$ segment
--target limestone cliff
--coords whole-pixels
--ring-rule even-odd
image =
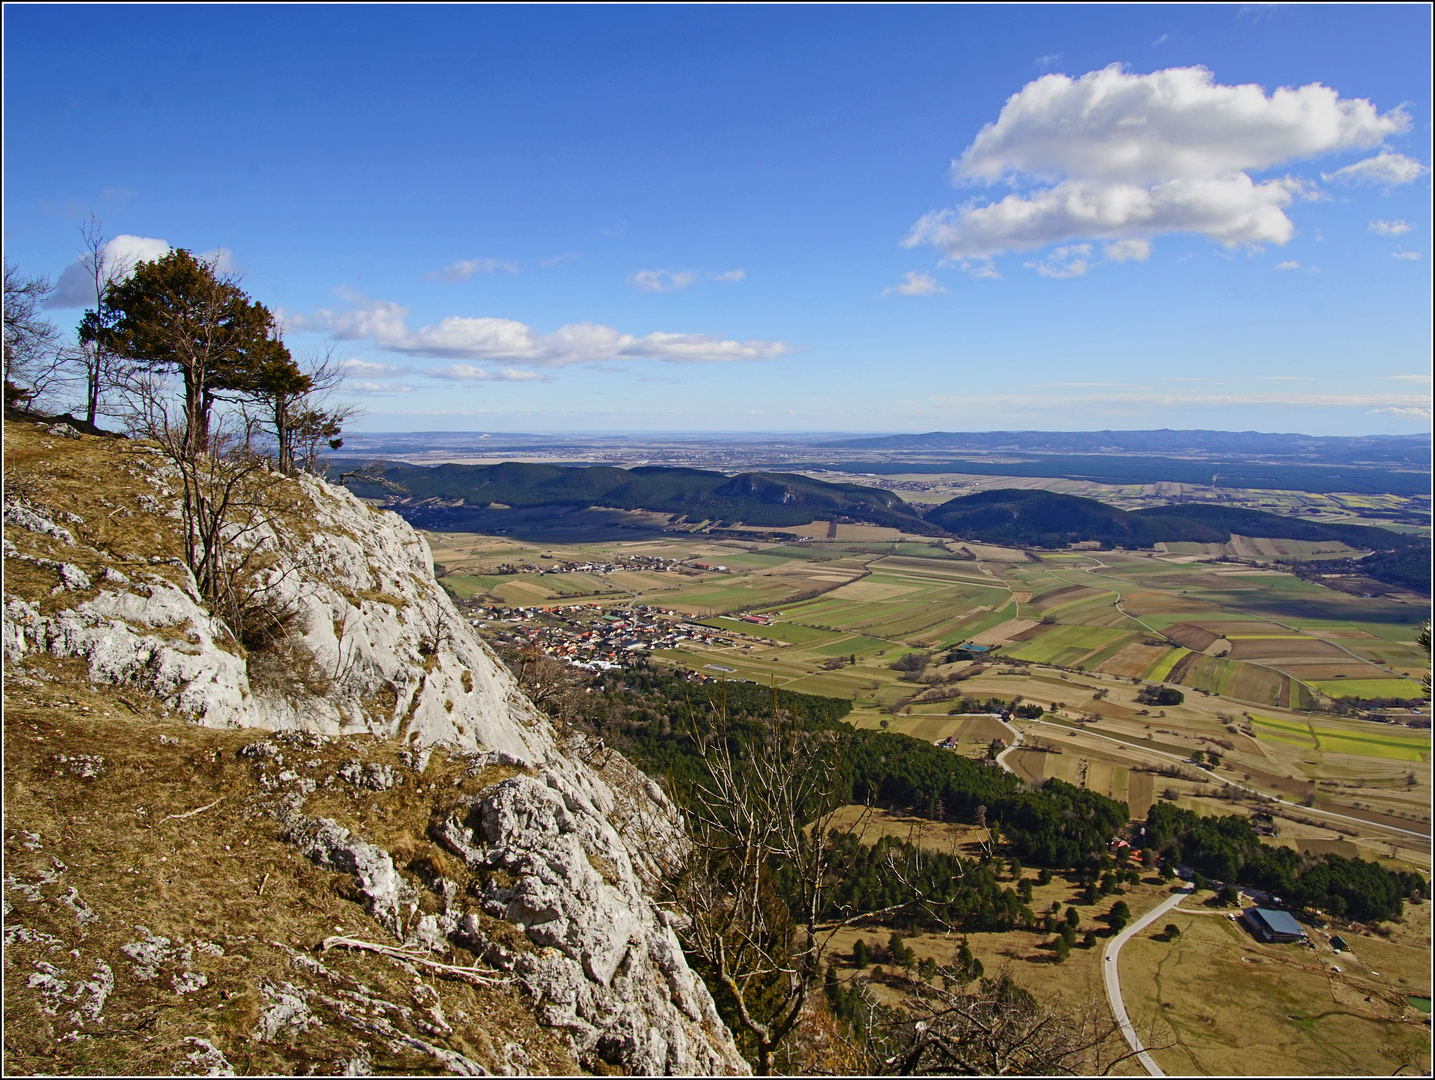
[[[533,707],[435,583],[427,545],[405,522],[315,478],[264,477],[266,510],[235,543],[254,558],[250,599],[277,628],[256,648],[207,611],[180,554],[177,480],[159,457],[136,445],[7,422],[5,507],[6,1059],[9,1070],[206,1072],[422,1070],[465,1073],[618,1069],[646,1073],[736,1073],[747,1069],[654,897],[657,882],[684,854],[676,813],[658,788],[619,756],[559,731]]]

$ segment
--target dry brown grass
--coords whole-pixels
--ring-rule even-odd
[[[39,903],[10,888],[7,930],[22,927],[65,943],[60,951],[22,938],[5,949],[5,1072],[168,1074],[189,1050],[186,1037],[207,1037],[241,1073],[331,1073],[365,1044],[374,1072],[434,1072],[434,1058],[361,1033],[326,1005],[312,1005],[324,1025],[267,1043],[255,1039],[255,1024],[271,1003],[261,987],[288,983],[320,995],[358,986],[409,1013],[384,1012],[396,1028],[500,1070],[506,1042],[523,1045],[534,1071],[567,1074],[579,1069],[557,1034],[536,1024],[531,1003],[512,987],[483,988],[440,976],[417,979],[385,958],[316,949],[332,933],[384,941],[386,934],[361,908],[349,876],[316,867],[285,842],[252,764],[235,752],[269,732],[202,729],[168,717],[160,704],[133,692],[86,684],[80,662],[36,658],[23,673],[8,671],[4,714],[5,860],[7,876],[40,889]],[[380,793],[337,782],[311,795],[306,813],[330,817],[390,851],[421,893],[421,910],[436,910],[438,899],[423,884],[441,873],[462,883],[467,906],[480,882],[426,837],[430,816],[515,770],[499,768],[468,777],[465,762],[435,754],[422,778]],[[213,942],[224,955],[194,954],[194,968],[209,980],[204,988],[179,996],[167,976],[140,982],[121,946],[143,937],[137,925],[174,940]],[[45,962],[57,966],[69,982],[90,977],[100,961],[110,966],[117,982],[99,1021],[80,1026],[67,1019],[68,1005],[50,1016],[29,981]],[[288,768],[320,780],[351,759],[397,765],[397,745],[360,737],[311,748],[281,744]],[[532,946],[510,924],[480,917],[491,938],[510,948]],[[81,754],[105,759],[99,776],[84,779],[60,760]],[[82,925],[62,898],[70,888],[97,919]],[[428,1012],[436,999],[453,1030],[444,1033]],[[323,964],[332,975],[319,974],[308,961]]]

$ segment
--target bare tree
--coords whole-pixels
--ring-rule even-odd
[[[758,1075],[771,1075],[777,1050],[797,1025],[821,981],[823,960],[835,932],[862,920],[881,917],[925,901],[913,881],[920,873],[921,848],[891,849],[885,872],[902,881],[910,900],[879,910],[852,910],[834,905],[831,893],[844,877],[854,846],[835,843],[835,813],[848,801],[840,796],[837,769],[845,736],[834,731],[808,731],[774,706],[765,739],[745,747],[732,745],[718,726],[693,734],[702,750],[707,777],[690,792],[676,792],[678,805],[685,807],[693,853],[670,887],[669,903],[680,918],[679,937],[735,1023],[740,1042],[749,1045]]]
[[[134,267],[134,260],[114,253],[98,218],[93,216],[80,229],[82,244],[79,262],[92,284],[95,307],[86,310],[79,328],[78,343],[67,356],[79,371],[84,387],[84,414],[88,425],[95,426],[106,392],[123,382],[122,358],[112,347],[107,336],[101,332],[105,297],[109,289],[128,275]]]
[[[29,407],[62,377],[57,328],[39,313],[54,287],[46,276],[25,277],[10,260],[4,260],[3,325],[3,374],[6,406]]]
[[[1108,1010],[1095,999],[1071,1008],[1058,999],[1041,1002],[1014,981],[1005,969],[990,979],[981,979],[972,990],[955,987],[966,982],[955,968],[938,968],[947,990],[928,985],[901,1010],[885,1009],[868,999],[859,1021],[866,1021],[869,1051],[874,1052],[873,1071],[894,1075],[1107,1075],[1119,1064],[1135,1056]],[[1163,1049],[1148,1038],[1147,1047]]]
[[[173,395],[164,376],[151,371],[136,371],[125,383],[126,422],[130,432],[158,450],[177,475],[180,482],[183,558],[212,614],[224,620],[237,640],[261,644],[284,637],[291,614],[266,599],[277,587],[262,576],[278,556],[268,538],[276,534],[270,519],[275,510],[275,475],[269,471],[267,459],[247,450],[240,417],[223,414],[212,424],[204,445],[196,445],[184,400]]]

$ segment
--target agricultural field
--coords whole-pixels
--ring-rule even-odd
[[[673,534],[578,545],[540,544],[527,537],[444,536],[434,550],[455,593],[499,599],[529,595],[563,603],[567,588],[604,607],[641,603],[688,614],[721,631],[733,644],[690,642],[651,654],[653,664],[850,700],[852,723],[935,741],[954,738],[956,754],[984,758],[993,738],[1021,739],[1004,762],[1030,784],[1056,778],[1124,802],[1136,820],[1161,800],[1204,814],[1269,814],[1276,844],[1431,872],[1431,731],[1340,716],[1339,702],[1355,697],[1418,698],[1429,660],[1414,639],[1429,607],[1386,597],[1355,597],[1272,569],[1206,562],[1196,553],[1014,552],[877,535],[830,536],[823,528],[803,544]],[[1158,1031],[1157,1060],[1171,1073],[1312,1069],[1364,1071],[1408,1053],[1422,1034],[1397,1007],[1404,993],[1429,995],[1429,904],[1412,907],[1389,939],[1363,939],[1356,952],[1382,975],[1348,968],[1344,977],[1253,941],[1205,903],[1188,900],[1171,914],[1184,936],[1174,947],[1143,932],[1122,953],[1123,988],[1135,1020]],[[970,946],[991,972],[1005,966],[1041,997],[1102,1001],[1100,949],[1075,949],[1065,964],[1052,964],[1042,934],[970,934]],[[971,823],[935,823],[888,811],[860,821],[866,840],[887,833],[978,858],[981,836]],[[620,558],[639,554],[727,568],[571,574],[494,573],[495,567]],[[959,696],[1041,704],[1042,718],[1010,722],[953,713]],[[836,935],[832,959],[840,977],[851,976],[850,949],[857,936],[879,945],[888,933],[848,929]],[[907,942],[916,955],[948,960],[955,944],[942,935],[917,935]],[[1159,902],[1166,890],[1152,879],[1124,897],[1137,914]],[[1059,878],[1035,892],[1036,905],[1072,902],[1077,890]],[[1154,707],[1136,699],[1153,682],[1184,694],[1181,704]],[[930,656],[921,676],[906,676],[892,664],[913,651]],[[1269,1034],[1254,1058],[1244,1034],[1253,1016]],[[1111,898],[1081,910],[1082,929],[1097,928]],[[738,621],[743,611],[767,613],[770,626]],[[979,658],[948,660],[948,651],[965,645]],[[904,993],[890,984],[874,988],[880,996]]]
[[[1429,661],[1414,639],[1428,609],[1388,598],[1351,596],[1272,570],[1196,561],[1171,553],[975,551],[976,559],[896,536],[827,537],[796,544],[678,534],[566,545],[535,543],[532,538],[440,534],[432,539],[454,592],[524,604],[561,603],[570,597],[607,606],[641,603],[688,614],[733,636],[734,646],[691,642],[653,654],[654,663],[849,700],[853,724],[903,731],[933,741],[956,734],[960,753],[982,756],[993,734],[963,734],[960,717],[948,717],[957,696],[1038,702],[1048,713],[1041,721],[1018,721],[1025,744],[1007,762],[1030,782],[1056,777],[1125,801],[1137,816],[1163,796],[1208,814],[1216,798],[1253,808],[1258,797],[1282,798],[1289,830],[1302,815],[1319,825],[1310,841],[1353,843],[1369,858],[1399,847],[1401,858],[1429,868],[1430,733],[1317,711],[1352,697],[1416,698]],[[726,573],[695,569],[581,574],[493,573],[496,567],[641,556],[726,566]],[[1161,683],[1185,694],[1182,705],[1154,708],[1135,700],[1144,683]],[[932,656],[919,682],[907,678],[891,664],[913,650]],[[968,645],[985,651],[979,660],[945,663],[947,650]],[[1200,772],[1189,760],[1196,753],[1219,755],[1218,768]],[[768,626],[736,621],[741,611],[766,612],[774,621]]]

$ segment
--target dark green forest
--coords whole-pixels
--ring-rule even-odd
[[[1047,780],[1039,790],[1029,790],[1013,775],[906,735],[854,728],[842,720],[852,706],[845,700],[778,690],[776,705],[812,732],[829,731],[841,736],[829,743],[835,755],[839,803],[867,802],[937,820],[973,821],[979,808],[1021,859],[1056,869],[1089,869],[1099,864],[1111,836],[1128,821],[1127,805],[1056,780]],[[749,683],[695,684],[647,670],[604,676],[603,691],[587,709],[589,722],[608,742],[629,755],[646,773],[670,778],[679,795],[700,780],[704,771],[696,737],[724,737],[736,748],[756,748],[766,735],[773,708],[773,691]]]
[[[414,498],[464,499],[469,506],[482,507],[496,503],[517,508],[544,505],[644,510],[685,515],[690,519],[776,527],[806,524],[820,517],[847,517],[921,534],[940,533],[897,495],[882,489],[853,484],[828,483],[789,473],[745,473],[734,477],[705,470],[653,466],[628,469],[605,466],[578,467],[512,462],[489,466],[448,464],[430,467],[388,464],[383,477]],[[386,493],[380,486],[351,479],[349,486],[358,494],[372,498]]]
[[[881,475],[925,473],[965,473],[979,475],[1034,477],[1058,477],[1117,485],[1168,482],[1236,488],[1302,491],[1325,494],[1343,492],[1367,494],[1430,495],[1431,483],[1427,443],[1422,457],[1411,462],[1421,471],[1350,465],[1320,465],[1252,462],[1248,460],[1220,460],[1212,461],[1146,456],[1053,454],[1026,461],[949,460],[938,463],[851,461],[812,463],[792,467],[807,469],[818,468]],[[1400,451],[1391,457],[1400,462],[1417,455]],[[1409,444],[1395,443],[1405,450]]]
[[[1428,884],[1418,873],[1390,871],[1375,862],[1328,853],[1318,857],[1291,849],[1263,844],[1246,815],[1202,816],[1169,803],[1157,802],[1147,814],[1145,845],[1212,878],[1258,888],[1277,895],[1294,908],[1325,911],[1337,916],[1372,922],[1399,917],[1406,899],[1427,894]]]
[[[1128,823],[1127,805],[1052,778],[1033,791],[1012,774],[905,735],[855,728],[843,720],[852,706],[845,700],[776,690],[776,706],[807,732],[832,734],[816,744],[835,756],[835,803],[866,803],[937,820],[970,822],[981,816],[1021,862],[1094,879],[1107,862],[1107,841]],[[695,684],[647,669],[602,676],[585,703],[586,722],[611,745],[629,755],[646,773],[664,778],[682,802],[705,777],[698,739],[726,739],[736,753],[759,753],[773,716],[774,691],[749,683]],[[1390,872],[1376,863],[1329,854],[1318,857],[1263,844],[1246,816],[1204,817],[1161,801],[1149,810],[1143,844],[1212,877],[1271,891],[1293,905],[1375,922],[1401,914],[1403,901],[1428,886],[1418,874]],[[1030,917],[1010,889],[1002,890],[987,868],[967,866],[960,884],[943,875],[955,869],[930,855],[918,888],[931,902],[902,917],[913,927],[939,916],[968,929],[1006,929]],[[903,889],[878,869],[893,838],[868,847],[838,836],[833,841],[855,847],[843,857],[848,869],[831,902],[878,909],[901,901]],[[773,867],[780,886],[782,869]]]
[[[1161,542],[1226,543],[1232,535],[1344,543],[1352,547],[1381,551],[1428,550],[1428,540],[1378,527],[1322,523],[1265,512],[1211,504],[1179,504],[1125,511],[1093,499],[1035,490],[995,489],[953,499],[929,511],[926,519],[952,533],[977,541],[1023,547],[1063,548],[1072,543],[1094,541],[1113,547],[1147,548]]]

